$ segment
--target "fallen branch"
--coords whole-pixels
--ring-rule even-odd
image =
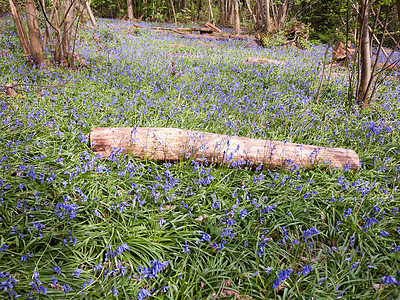
[[[205,162],[232,167],[249,166],[260,166],[271,169],[300,166],[307,167],[318,164],[324,163],[336,168],[346,167],[355,171],[359,165],[359,157],[353,150],[337,148],[331,148],[306,145],[225,135],[171,128],[139,128],[91,128],[90,141],[92,151],[104,157],[114,156],[120,154],[127,154],[144,159],[153,159],[159,161],[169,161],[192,160],[199,162]]]

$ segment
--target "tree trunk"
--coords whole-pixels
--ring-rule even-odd
[[[219,164],[234,167],[261,166],[271,169],[296,166],[307,167],[321,163],[328,163],[332,167],[341,168],[345,166],[353,170],[357,170],[359,166],[359,157],[353,150],[337,148],[331,148],[250,138],[225,135],[171,128],[161,128],[140,127],[136,128],[91,128],[90,143],[92,151],[106,157],[112,155],[127,154],[144,159],[153,159],[159,161],[170,161],[191,160]]]
[[[170,0],[170,2],[172,9],[174,20],[175,26],[177,26],[177,21],[174,5],[173,0]]]
[[[71,38],[71,34],[73,29],[74,18],[75,2],[74,0],[65,0],[65,4],[64,19],[65,17],[63,35],[61,42],[62,52],[63,53],[62,58],[62,63],[69,64],[69,58],[70,54],[69,51]]]
[[[127,9],[128,19],[132,21],[134,19],[133,12],[132,0],[127,0]]]
[[[240,0],[233,0],[234,2],[234,20],[235,34],[240,35],[240,20],[239,9],[239,5],[238,1]]]
[[[209,6],[210,15],[209,13],[210,18],[210,22],[214,25],[215,25],[215,23],[212,7],[211,0],[208,0]]]
[[[15,0],[9,0],[10,8],[14,22],[20,42],[24,52],[24,55],[28,57],[31,55],[30,52],[30,47],[28,39],[18,8],[14,1]]]
[[[398,16],[398,20],[400,23],[400,0],[396,0],[396,5]]]
[[[225,0],[219,0],[219,6],[220,14],[219,23],[221,26],[225,26]]]
[[[360,0],[359,27],[360,25],[360,65],[361,69],[359,89],[357,95],[357,103],[361,106],[366,106],[369,104],[368,89],[369,83],[371,79],[371,57],[370,44],[368,22],[368,0]]]
[[[271,30],[271,25],[270,8],[270,0],[264,0],[266,1],[265,4],[265,27],[267,32],[270,32]]]
[[[245,0],[247,8],[248,8],[250,14],[254,25],[258,22],[257,21],[256,17],[253,12],[251,8],[251,6],[249,0]]]
[[[35,64],[41,64],[44,62],[44,58],[40,35],[38,22],[35,5],[33,0],[26,0],[25,2],[26,16],[28,28],[30,43],[30,50],[33,60]]]
[[[90,5],[91,4],[87,1],[85,1],[86,8],[88,12],[89,17],[93,26],[96,27],[98,26],[92,11]]]
[[[282,25],[285,19],[287,10],[289,4],[289,0],[285,0],[281,7],[280,8],[278,12],[278,14],[276,24],[277,28],[281,28]]]

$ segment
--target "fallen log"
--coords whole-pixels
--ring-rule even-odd
[[[206,22],[205,25],[205,27],[209,28],[218,33],[222,33],[222,32],[219,28],[212,24],[208,22]]]
[[[233,167],[244,166],[261,166],[270,169],[299,166],[306,167],[323,163],[336,168],[346,167],[355,171],[359,165],[359,156],[352,150],[348,149],[323,147],[249,138],[172,128],[136,127],[138,128],[92,128],[90,135],[90,144],[93,152],[105,157],[127,154],[144,159],[153,159],[159,161],[169,161],[192,160],[199,162],[205,162]]]
[[[286,63],[287,62],[281,61],[268,59],[262,58],[252,57],[250,57],[246,59],[245,64],[254,63],[254,64],[258,63],[267,64],[278,65],[282,65]]]

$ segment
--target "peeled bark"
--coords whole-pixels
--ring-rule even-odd
[[[25,56],[30,56],[30,47],[26,31],[25,30],[17,5],[16,5],[14,0],[9,0],[10,7],[12,15],[17,32],[20,42],[24,52]]]
[[[169,161],[192,160],[199,162],[205,162],[233,167],[248,166],[254,167],[262,165],[262,167],[272,169],[286,167],[308,167],[322,163],[328,164],[332,167],[340,168],[344,167],[354,170],[358,169],[359,163],[359,157],[353,150],[337,148],[331,148],[297,144],[225,135],[171,128],[92,128],[90,135],[90,142],[92,151],[104,157],[114,156],[120,154],[127,154],[144,159],[153,159],[159,161]]]
[[[40,35],[38,22],[35,5],[33,0],[26,0],[25,3],[26,15],[29,35],[30,43],[30,49],[31,55],[35,64],[41,64],[44,62],[44,58]]]
[[[360,81],[359,88],[357,98],[357,103],[362,106],[366,106],[369,104],[369,100],[368,93],[369,83],[371,79],[371,57],[370,44],[368,22],[368,0],[360,0],[360,12],[359,16],[360,34],[360,68],[361,66]]]
[[[127,0],[127,12],[129,20],[131,20],[131,22],[134,18],[133,11],[132,0]]]

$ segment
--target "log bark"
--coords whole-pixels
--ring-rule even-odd
[[[223,32],[219,29],[219,28],[212,24],[208,22],[206,22],[205,25],[206,27],[214,31],[214,32],[221,33]]]
[[[205,162],[232,167],[249,166],[253,167],[261,165],[265,168],[271,169],[296,166],[307,167],[321,163],[326,163],[333,167],[340,168],[345,166],[353,170],[357,169],[359,165],[359,157],[353,150],[347,149],[322,147],[282,142],[217,134],[173,128],[160,128],[138,127],[136,128],[91,128],[90,141],[92,151],[101,155],[103,158],[120,154],[127,154],[144,159],[153,159],[159,161],[170,161],[193,160],[199,162]]]

